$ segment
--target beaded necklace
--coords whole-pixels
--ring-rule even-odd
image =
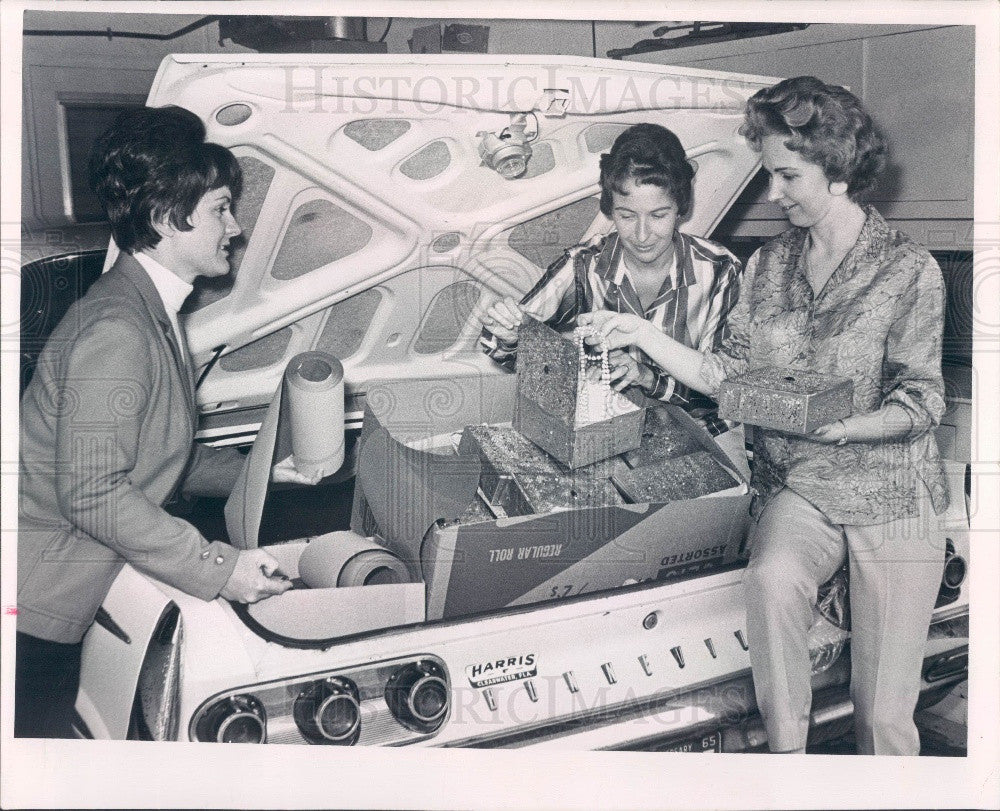
[[[608,348],[601,342],[596,353],[588,352],[585,338],[595,333],[593,327],[577,326],[574,331],[573,339],[577,349],[578,361],[577,406],[575,424],[579,427],[608,419],[636,408],[634,404],[618,392],[611,388],[611,381]],[[588,369],[599,364],[600,369],[598,380],[592,380],[588,374]]]

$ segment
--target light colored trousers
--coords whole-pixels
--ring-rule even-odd
[[[851,608],[851,684],[858,754],[919,755],[919,739],[913,716],[919,694],[921,669],[928,628],[944,566],[944,539],[931,528],[935,516],[927,498],[920,498],[916,515],[873,526],[833,525],[821,511],[787,488],[768,501],[751,536],[751,558],[745,574],[749,650],[756,695],[772,752],[787,752],[805,749],[811,705],[811,664],[806,640],[818,589],[848,558]]]

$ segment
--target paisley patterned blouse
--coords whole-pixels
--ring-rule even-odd
[[[936,513],[948,507],[948,489],[933,433],[945,409],[941,354],[945,299],[942,273],[930,253],[888,225],[876,210],[870,207],[860,237],[818,295],[814,295],[803,268],[807,229],[792,228],[760,248],[747,264],[740,298],[729,318],[730,335],[716,352],[705,352],[702,373],[715,392],[724,378],[766,365],[802,369],[848,377],[854,381],[853,413],[868,413],[892,402],[904,408],[913,424],[905,438],[884,442],[850,442],[840,447],[772,430],[755,429],[753,485],[758,494],[757,511],[767,498],[786,486],[812,503],[836,524],[878,524],[916,512],[917,486],[928,487]]]

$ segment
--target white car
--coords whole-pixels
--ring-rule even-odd
[[[758,168],[758,157],[737,134],[745,100],[771,78],[568,57],[383,57],[241,54],[172,56],[162,62],[147,103],[183,105],[204,118],[210,139],[232,148],[244,168],[245,186],[236,211],[247,241],[233,252],[231,281],[198,288],[185,325],[196,362],[210,368],[198,390],[201,441],[238,444],[253,439],[290,358],[306,350],[324,350],[344,362],[348,431],[360,427],[367,392],[445,378],[475,411],[487,381],[503,374],[478,348],[479,313],[498,296],[521,296],[564,248],[611,227],[598,210],[598,159],[626,126],[647,120],[675,130],[696,167],[694,208],[683,229],[708,236]],[[268,632],[245,607],[190,597],[125,566],[85,641],[77,724],[82,735],[100,738],[345,745],[471,746],[744,751],[766,746],[750,679],[739,559],[683,577],[630,584],[546,602],[349,634],[295,639]],[[968,522],[961,497],[940,524],[951,555],[928,642],[922,681],[929,703],[966,676],[968,603],[963,583],[968,559]],[[851,715],[847,634],[818,617],[814,632],[813,740],[839,730]],[[275,553],[293,562],[308,539],[287,540]],[[962,493],[964,466],[956,466],[953,491]]]

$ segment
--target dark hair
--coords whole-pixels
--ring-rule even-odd
[[[602,155],[600,161],[600,184],[601,188],[600,211],[610,217],[613,209],[612,192],[624,193],[624,183],[631,178],[637,184],[651,184],[659,186],[669,193],[677,206],[679,216],[686,216],[690,210],[692,198],[692,181],[694,170],[678,137],[670,130],[658,124],[642,123],[630,127],[617,137],[610,152]]]
[[[222,145],[205,142],[206,127],[195,114],[181,107],[169,106],[159,108],[145,107],[127,111],[118,117],[112,127],[96,141],[90,162],[91,184],[108,217],[115,242],[122,251],[132,253],[156,246],[161,239],[152,222],[165,218],[178,230],[191,230],[189,219],[201,198],[210,190],[227,187],[236,198],[242,189],[242,171],[234,155]]]
[[[744,121],[739,131],[758,152],[764,137],[773,134],[785,137],[784,145],[807,160],[820,166],[829,182],[846,182],[849,196],[854,199],[873,186],[886,164],[887,148],[885,139],[857,97],[842,87],[826,84],[813,76],[801,76],[784,80],[771,87],[760,90],[747,101]]]

